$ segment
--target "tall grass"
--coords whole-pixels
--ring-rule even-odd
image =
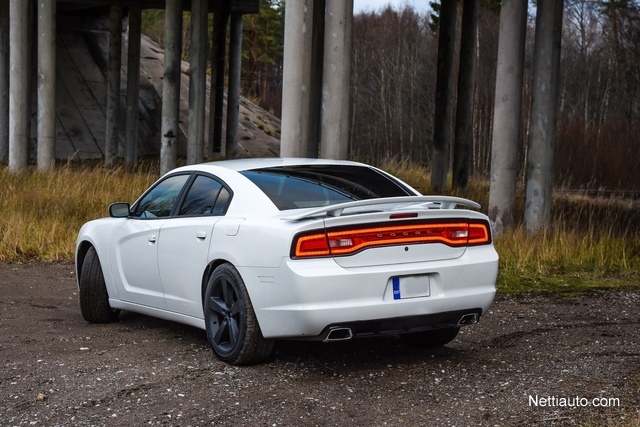
[[[548,229],[534,234],[526,233],[523,223],[518,223],[514,230],[496,238],[495,245],[500,257],[498,288],[504,292],[552,292],[569,294],[606,289],[624,289],[640,287],[640,203],[616,198],[596,198],[573,194],[566,195],[560,192],[553,199],[552,226]],[[431,188],[428,171],[411,163],[390,161],[381,167],[417,188],[423,193],[429,193]],[[480,203],[486,213],[489,196],[489,182],[485,179],[472,179],[465,196]],[[523,218],[524,201],[523,191],[521,187],[517,195],[515,218]],[[452,191],[452,195],[463,196]]]
[[[622,235],[614,236],[596,232],[582,232],[555,227],[548,231],[530,235],[525,232],[522,226],[513,231],[497,238],[495,244],[501,258],[500,266],[499,289],[509,292],[551,292],[572,294],[590,290],[602,290],[611,288],[622,289],[640,287],[640,248],[637,237]]]
[[[553,226],[549,229],[533,235],[526,232],[521,224],[515,230],[495,239],[495,245],[500,257],[499,289],[503,292],[549,292],[571,293],[612,288],[623,289],[640,286],[640,211],[638,204],[616,199],[595,199],[587,197],[558,195],[554,198]],[[86,221],[107,215],[107,206],[114,201],[134,201],[157,177],[156,167],[152,166],[143,171],[132,173],[121,168],[81,167],[68,165],[59,168],[50,174],[41,174],[34,170],[21,174],[10,174],[6,168],[0,168],[0,260],[69,260],[73,258],[75,239],[80,226]],[[428,170],[406,162],[390,161],[380,166],[426,194],[430,193],[430,182]],[[486,179],[473,179],[465,196],[482,204],[485,210],[488,204],[489,184]],[[522,217],[522,194],[518,194],[516,217]]]
[[[128,173],[123,168],[109,169],[103,168],[75,167],[68,165],[59,168],[51,174],[40,173],[34,170],[19,174],[10,174],[7,168],[0,168],[0,260],[25,260],[35,258],[48,261],[73,259],[75,239],[81,225],[88,220],[106,216],[108,204],[117,201],[134,201],[139,195],[158,175],[150,172]]]

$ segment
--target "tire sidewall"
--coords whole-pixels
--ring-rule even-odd
[[[227,264],[223,264],[215,269],[213,273],[209,279],[205,293],[204,306],[204,317],[206,328],[207,337],[212,348],[216,356],[221,360],[226,362],[233,363],[240,355],[246,343],[247,313],[246,298],[248,298],[241,278],[236,269]],[[240,314],[240,318],[238,324],[239,334],[236,342],[233,348],[229,351],[225,351],[216,345],[214,338],[215,333],[212,326],[214,319],[208,307],[210,297],[218,281],[224,277],[232,287],[235,295],[237,299],[235,304],[239,304]]]
[[[96,249],[92,246],[87,251],[81,269],[81,276],[78,282],[81,313],[84,319],[92,323],[109,323],[117,320],[120,310],[111,308],[109,302],[109,297],[105,282],[101,264]]]

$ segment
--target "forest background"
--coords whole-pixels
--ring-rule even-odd
[[[566,0],[564,12],[555,170],[555,188],[638,197],[640,186],[636,173],[640,162],[640,2],[631,0]],[[433,133],[437,56],[437,4],[432,15],[418,14],[409,5],[399,10],[390,7],[355,15],[353,25],[353,49],[351,89],[350,157],[380,165],[390,159],[430,165]],[[261,0],[261,14],[244,16],[243,34],[242,94],[278,116],[281,112],[284,30],[284,0]],[[471,175],[489,177],[500,9],[498,0],[480,0],[480,7],[471,164]],[[525,169],[535,26],[535,11],[532,4],[527,30],[520,155],[520,176]],[[163,11],[150,10],[144,14],[144,32],[162,45],[164,19]],[[184,31],[189,32],[190,25],[184,25]],[[189,51],[186,44],[182,52]],[[190,38],[185,34],[184,43]]]

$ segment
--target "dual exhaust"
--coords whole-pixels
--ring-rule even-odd
[[[329,331],[323,341],[324,342],[330,342],[350,340],[354,335],[351,328],[345,327],[332,327]],[[472,313],[470,314],[466,314],[461,317],[456,326],[466,326],[476,324],[479,322],[479,315],[476,313]]]

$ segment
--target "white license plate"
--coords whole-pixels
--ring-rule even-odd
[[[426,297],[430,296],[430,275],[415,275],[411,276],[392,277],[393,295],[394,300],[413,298]]]

